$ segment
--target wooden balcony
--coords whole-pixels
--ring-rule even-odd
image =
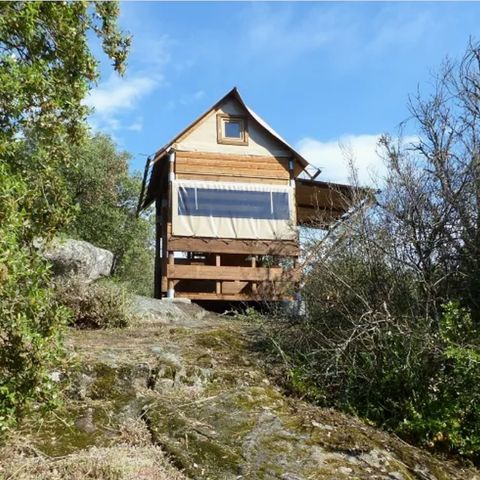
[[[169,288],[174,290],[175,297],[182,297],[194,300],[256,301],[292,300],[291,294],[292,288],[298,280],[298,276],[293,269],[286,269],[281,266],[269,266],[257,265],[257,257],[234,254],[227,255],[213,254],[206,254],[201,258],[170,258],[170,263],[165,263],[165,270],[166,274],[162,282],[162,291],[166,294]]]

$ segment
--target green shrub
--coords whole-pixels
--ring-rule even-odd
[[[64,232],[68,235],[90,242],[99,247],[110,250],[114,255],[114,264],[113,273],[117,281],[122,282],[127,289],[140,295],[153,296],[154,253],[153,249],[154,225],[147,216],[137,216],[136,211],[142,180],[138,175],[132,175],[129,171],[130,155],[126,152],[119,151],[111,138],[102,134],[97,134],[81,145],[73,148],[73,155],[79,160],[75,169],[65,169],[65,175],[71,197],[77,206],[77,215]]]
[[[404,314],[393,317],[387,311],[375,310],[356,311],[354,316],[342,315],[343,302],[348,302],[349,293],[345,291],[345,298],[336,300],[331,295],[329,301],[322,294],[322,289],[316,288],[317,295],[314,310],[303,319],[274,317],[266,326],[287,367],[289,389],[321,405],[336,407],[364,418],[400,435],[410,442],[438,451],[461,455],[480,464],[480,331],[468,311],[454,302],[446,303],[438,323],[425,317]],[[349,277],[353,283],[369,284],[368,278]]]
[[[449,302],[444,307],[439,327],[441,344],[441,365],[431,383],[426,395],[411,402],[410,409],[404,421],[397,429],[403,435],[434,448],[456,452],[468,457],[476,462],[480,462],[480,337],[478,327],[472,321],[470,312],[459,306],[457,302]]]
[[[96,283],[88,284],[80,280],[73,279],[58,285],[56,291],[58,301],[70,309],[73,315],[71,325],[80,328],[102,329],[107,328],[123,328],[129,325],[129,296],[123,288],[112,283]]]
[[[140,218],[137,222],[135,229],[137,234],[133,236],[128,248],[118,261],[114,274],[114,280],[124,286],[129,292],[149,297],[153,296],[154,262],[154,252],[150,245],[153,232],[152,228],[148,221]]]
[[[49,271],[44,261],[25,245],[24,240],[25,230],[28,229],[27,216],[19,207],[18,202],[27,191],[27,186],[17,177],[10,174],[6,166],[0,163],[0,433],[16,423],[29,409],[33,402],[39,402],[44,408],[53,404],[57,397],[49,374],[62,357],[61,336],[63,328],[69,317],[68,311],[56,303],[50,284]]]
[[[422,286],[410,273],[387,260],[371,242],[369,255],[364,255],[359,247],[338,244],[307,273],[303,290],[306,312],[304,317],[279,317],[278,312],[266,326],[286,366],[289,388],[303,397],[326,406],[333,406],[366,419],[397,433],[408,441],[439,451],[459,454],[480,463],[480,329],[469,311],[455,302],[449,302],[439,309],[438,318],[434,317],[435,310],[425,308]]]
[[[89,108],[82,101],[99,75],[98,64],[89,47],[93,33],[102,41],[103,51],[113,60],[116,71],[123,72],[130,39],[119,31],[116,23],[119,13],[118,3],[68,2],[57,3],[3,2],[0,6],[0,257],[0,433],[20,419],[34,402],[46,407],[56,399],[49,373],[61,356],[60,342],[63,326],[69,318],[68,310],[58,305],[53,292],[48,267],[33,249],[33,239],[38,236],[49,241],[70,221],[74,209],[62,170],[73,167],[75,160],[70,153],[72,144],[80,144],[86,132],[86,116]]]

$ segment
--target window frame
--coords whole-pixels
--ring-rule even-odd
[[[248,120],[246,116],[225,114],[217,114],[217,143],[221,144],[234,145],[248,145]],[[238,138],[234,137],[225,137],[225,128],[224,124],[229,121],[236,121],[240,122],[243,127],[241,130],[242,135]]]
[[[291,219],[291,199],[288,191],[266,190],[252,190],[195,186],[179,186],[177,194],[177,214],[180,216],[262,220],[275,221],[287,221]]]

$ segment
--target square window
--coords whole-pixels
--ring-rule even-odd
[[[240,121],[236,120],[226,120],[224,123],[224,134],[225,138],[234,138],[241,139],[242,137],[242,124]]]
[[[219,114],[217,117],[217,142],[223,144],[248,145],[247,118],[240,116],[236,116],[224,114]]]

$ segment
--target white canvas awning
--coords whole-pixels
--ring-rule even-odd
[[[287,186],[281,186],[264,184],[216,182],[209,181],[177,180],[172,183],[172,235],[177,236],[194,236],[218,238],[271,240],[288,240],[296,238],[294,188]]]

